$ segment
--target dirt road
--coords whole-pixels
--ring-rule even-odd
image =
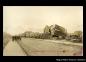
[[[24,47],[25,47],[26,50],[28,51],[28,54],[30,54],[31,56],[82,56],[83,55],[83,52],[82,53],[83,45],[82,44],[76,43],[75,44],[74,43],[71,44],[71,42],[66,42],[66,41],[63,41],[63,42],[60,40],[55,41],[55,40],[31,39],[31,38],[26,38],[24,39],[24,37],[21,42],[25,45]],[[74,44],[74,45],[73,44]]]
[[[9,41],[9,42],[6,46],[3,51],[3,56],[26,56],[25,52],[23,51],[21,47],[16,43],[18,42]]]
[[[28,56],[26,55],[31,56],[83,56],[83,51],[82,53],[83,45],[84,44],[74,43],[68,42],[64,40],[60,41],[62,40],[48,40],[38,39],[26,38],[22,38],[22,40],[21,41],[13,42],[11,40],[5,48],[3,54],[5,56]]]

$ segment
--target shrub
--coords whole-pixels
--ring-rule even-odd
[[[3,49],[11,39],[12,38],[10,34],[3,32]]]

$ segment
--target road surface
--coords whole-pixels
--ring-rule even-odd
[[[22,38],[22,40],[17,42],[10,41],[5,48],[3,54],[5,56],[83,56],[82,49],[83,51],[83,44],[77,43],[73,43],[62,40],[48,40],[38,39],[26,38]]]
[[[26,56],[25,52],[24,52],[17,42],[9,41],[9,42],[5,47],[3,51],[3,56]]]
[[[22,38],[22,42],[21,40],[22,44],[24,44],[25,49],[28,53],[29,55],[34,56],[83,56],[83,50],[82,52],[83,48],[83,44],[78,43],[74,43],[68,42],[65,40],[66,41],[62,40],[48,40],[44,39],[46,40],[41,39],[37,39],[27,38]]]

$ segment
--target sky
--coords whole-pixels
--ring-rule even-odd
[[[3,31],[12,34],[10,35],[14,35],[22,33],[26,31],[41,32],[43,32],[43,27],[44,29],[45,25],[50,25],[48,26],[55,24],[59,25],[65,28],[66,28],[68,33],[71,33],[78,30],[82,30],[83,32],[83,6],[3,6]]]

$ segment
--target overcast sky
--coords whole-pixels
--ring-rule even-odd
[[[73,32],[77,30],[83,30],[83,6],[3,6],[3,31],[9,33],[13,35],[25,32],[26,31],[41,32],[43,32],[43,27],[44,29],[45,25],[49,25],[49,26],[53,24],[55,24],[65,27],[69,33]]]

